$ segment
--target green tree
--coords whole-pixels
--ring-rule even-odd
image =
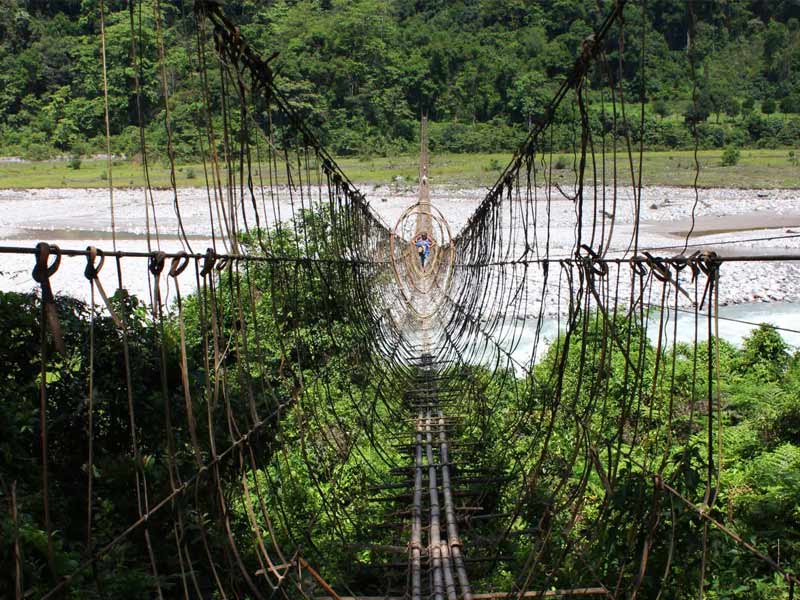
[[[550,100],[550,95],[547,85],[547,78],[541,73],[530,72],[522,75],[515,79],[514,83],[509,93],[509,100],[515,115],[527,122],[528,128],[532,126],[534,120],[544,117]]]
[[[684,119],[687,124],[698,124],[707,120],[710,115],[714,110],[714,103],[711,95],[707,89],[700,89],[697,94],[696,99],[691,102],[687,107],[684,113]]]
[[[722,108],[726,115],[732,118],[738,116],[741,111],[741,104],[734,96],[730,95],[725,100]]]
[[[666,102],[662,99],[658,99],[653,102],[653,111],[662,119],[669,116],[670,112],[669,108]]]
[[[777,377],[783,373],[788,366],[790,357],[788,352],[789,348],[775,327],[763,323],[749,335],[743,342],[743,350],[741,358],[741,369],[761,369],[772,377]]]
[[[783,68],[784,51],[788,41],[788,32],[786,26],[782,23],[771,19],[768,24],[764,36],[764,50],[765,72],[769,80],[773,81],[777,81],[782,74]]]
[[[781,112],[789,114],[793,113],[796,114],[800,113],[800,94],[795,94],[793,95],[787,96],[781,99],[780,104],[780,108]]]

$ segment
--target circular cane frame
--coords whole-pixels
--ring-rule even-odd
[[[431,226],[437,228],[442,244],[431,245],[431,257],[426,264],[427,269],[423,272],[414,246],[402,236],[403,225],[414,213],[421,212],[422,203],[416,202],[408,207],[398,219],[390,236],[390,253],[393,271],[404,300],[410,311],[420,318],[429,317],[437,312],[441,302],[428,302],[432,309],[428,311],[420,311],[412,302],[414,294],[427,295],[436,288],[446,294],[452,284],[454,269],[455,246],[449,224],[439,209],[429,204],[424,207],[430,212]],[[448,265],[443,284],[439,284],[439,270],[442,264]],[[401,259],[405,268],[405,278],[401,273],[398,263]],[[429,239],[436,240],[428,231]]]

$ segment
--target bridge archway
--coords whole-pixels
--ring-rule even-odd
[[[452,285],[455,251],[452,234],[449,224],[440,210],[428,204],[417,202],[406,209],[396,223],[390,238],[390,254],[396,283],[408,307],[418,316],[429,316],[435,312]],[[430,241],[430,253],[423,266],[418,247],[415,243],[424,232]],[[422,219],[430,226],[424,229],[419,226]]]

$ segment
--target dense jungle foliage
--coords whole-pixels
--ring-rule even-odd
[[[242,265],[221,271],[213,290],[206,286],[161,317],[121,292],[111,302],[125,326],[124,334],[108,314],[61,296],[56,303],[67,350],[59,356],[47,338],[47,417],[49,424],[50,512],[55,515],[54,564],[48,566],[39,455],[40,301],[35,294],[1,293],[0,460],[0,593],[13,589],[15,572],[11,540],[20,540],[24,589],[37,598],[55,577],[70,574],[93,549],[101,548],[139,517],[131,482],[146,474],[151,503],[166,497],[173,488],[172,478],[189,482],[198,468],[262,418],[268,424],[249,440],[259,468],[233,457],[178,502],[186,510],[180,538],[198,553],[206,545],[214,555],[226,556],[226,521],[249,573],[260,568],[248,515],[254,512],[241,486],[254,490],[279,525],[259,522],[265,541],[288,549],[303,544],[327,580],[363,589],[381,577],[364,566],[386,559],[371,547],[403,544],[395,530],[380,527],[391,518],[392,505],[371,502],[373,484],[391,480],[391,465],[404,462],[393,442],[404,421],[396,417],[406,381],[382,365],[369,340],[376,334],[368,322],[351,314],[352,272],[297,262]],[[529,376],[462,365],[452,378],[466,383],[465,394],[492,409],[466,422],[462,435],[479,443],[486,471],[512,477],[483,503],[485,512],[510,513],[521,496],[527,499],[513,533],[499,548],[504,560],[475,584],[485,589],[509,589],[548,522],[553,527],[541,559],[543,565],[561,563],[555,581],[539,571],[528,585],[565,585],[584,580],[586,563],[612,581],[623,565],[636,563],[654,486],[639,460],[663,461],[666,480],[697,507],[705,501],[708,344],[653,347],[654,331],[644,332],[645,320],[604,319],[591,313],[578,321],[570,336],[557,339]],[[800,358],[771,326],[761,326],[738,348],[719,342],[724,467],[711,515],[784,565],[798,564],[800,549]],[[697,597],[703,521],[686,506],[663,499],[641,597],[654,597],[663,584],[676,599]],[[772,600],[786,597],[786,585],[765,564],[711,528],[706,597]],[[152,598],[155,583],[143,535],[130,536],[72,582],[73,597]],[[324,212],[306,213],[298,227],[254,233],[243,242],[278,256],[334,256],[324,242],[329,219]],[[160,583],[169,597],[181,596],[181,564],[175,552],[176,524],[174,506],[148,519]],[[94,466],[88,470],[87,397],[90,326],[94,333]],[[606,471],[575,455],[576,442],[589,427]],[[466,533],[468,544],[496,540],[503,534],[492,520]],[[87,545],[86,484],[93,479],[92,544]],[[141,457],[132,453],[127,377]],[[625,334],[628,353],[608,341],[611,326]],[[213,589],[212,574],[202,568],[195,573],[200,590]],[[198,422],[195,435],[186,427],[187,391]],[[229,504],[225,513],[210,493],[218,482]],[[633,380],[626,356],[640,356],[641,377]],[[535,485],[521,477],[543,456]],[[227,345],[223,352],[209,341],[213,329]],[[585,485],[576,516],[568,502]],[[235,581],[236,567],[219,562],[219,570]],[[10,510],[12,482],[16,487],[17,523]],[[188,390],[180,377],[185,346]],[[200,456],[193,451],[193,434],[200,440]],[[552,433],[544,435],[550,414],[554,416]],[[217,450],[208,444],[212,428]],[[253,278],[255,296],[244,278]],[[165,426],[167,408],[173,425]]]
[[[308,263],[288,260],[283,263],[228,265],[215,281],[175,305],[168,315],[155,314],[136,298],[119,291],[109,300],[123,328],[105,311],[93,313],[87,304],[65,296],[55,299],[67,352],[58,354],[49,335],[41,346],[41,303],[34,294],[0,293],[2,333],[0,395],[0,597],[14,590],[15,568],[12,540],[20,540],[26,596],[38,598],[51,588],[55,579],[72,573],[91,552],[104,546],[139,517],[141,497],[134,483],[146,478],[151,507],[173,490],[176,482],[192,481],[200,463],[207,464],[259,421],[264,424],[249,436],[249,446],[264,470],[249,470],[253,483],[269,504],[288,498],[282,508],[292,529],[282,528],[276,541],[289,549],[322,499],[301,468],[292,468],[331,436],[360,430],[361,418],[349,403],[355,381],[366,398],[382,381],[368,382],[367,331],[350,320],[353,278],[349,268],[320,269]],[[175,550],[175,512],[163,510],[148,520],[159,577],[153,577],[144,536],[134,534],[116,546],[92,569],[81,570],[71,588],[74,598],[153,598],[156,581],[170,598],[180,591],[181,569]],[[196,550],[205,546],[220,557],[227,542],[223,514],[210,491],[218,484],[231,504],[231,535],[246,547],[252,538],[237,459],[222,461],[219,470],[198,479],[197,488],[175,500],[188,512],[181,539]],[[241,241],[248,249],[288,259],[311,255],[330,259],[332,250],[323,242],[331,224],[325,211],[307,212],[297,225],[252,232]],[[49,444],[50,512],[58,528],[54,535],[54,562],[49,564],[43,513],[39,394],[43,351],[47,359],[47,412]],[[93,355],[93,468],[87,468],[89,356]],[[330,431],[321,425],[309,440],[301,435],[298,424],[311,409],[316,423],[329,422]],[[92,532],[87,534],[87,480],[93,481]],[[16,488],[17,524],[11,520],[12,481]],[[322,518],[310,530],[332,532],[331,522]],[[360,438],[361,461],[371,457],[367,438]],[[195,432],[187,426],[189,403],[197,418]],[[199,585],[206,591],[211,573],[199,573]],[[316,462],[323,474],[336,454]],[[252,551],[244,558],[249,568],[256,559]],[[279,448],[287,461],[271,458]],[[184,385],[182,363],[189,365]],[[249,290],[258,290],[258,297],[248,297]],[[139,451],[132,450],[134,432]]]
[[[246,39],[266,57],[279,52],[273,63],[282,89],[322,134],[323,141],[337,154],[384,155],[415,149],[419,114],[425,110],[431,118],[430,143],[433,151],[513,151],[579,54],[580,45],[612,8],[609,0],[543,0],[538,2],[485,0],[269,0],[227,0],[225,10],[241,27]],[[691,125],[696,123],[700,147],[745,146],[771,147],[797,145],[800,134],[800,6],[795,0],[719,0],[695,2],[694,85],[688,53],[690,19],[687,0],[652,0],[646,3],[646,26],[643,31],[641,2],[630,2],[625,14],[626,66],[619,75],[627,101],[646,100],[646,148],[688,148],[695,144]],[[0,153],[34,158],[105,151],[98,0],[0,0]],[[114,153],[135,156],[140,150],[138,127],[141,118],[150,150],[164,154],[165,141],[160,51],[162,47],[177,155],[185,160],[199,156],[198,126],[203,123],[193,7],[191,0],[109,0],[105,2],[110,114]],[[590,111],[593,129],[599,134],[611,129],[609,84],[593,76]],[[575,115],[564,114],[551,142],[558,150],[570,149]],[[218,102],[220,82],[212,60],[209,86]],[[615,66],[618,29],[610,35],[609,60]],[[647,50],[645,70],[638,67],[643,33]],[[629,114],[631,134],[638,138],[638,115]],[[138,73],[141,86],[140,115],[133,80]]]

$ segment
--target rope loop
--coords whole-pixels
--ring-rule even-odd
[[[166,254],[162,251],[153,253],[150,257],[149,262],[149,269],[152,274],[157,277],[162,273],[165,266]]]
[[[84,273],[85,278],[90,281],[96,279],[104,264],[105,258],[103,251],[93,246],[88,246],[86,249],[88,253],[86,257],[87,263]],[[95,261],[99,258],[99,262]]]
[[[719,264],[717,252],[712,251],[703,251],[697,258],[697,267],[706,275],[710,275],[718,269]]]
[[[604,277],[608,274],[609,270],[607,262],[603,261],[596,251],[586,244],[583,244],[579,247],[589,256],[581,257],[587,269],[591,271],[591,273],[600,277]]]
[[[228,256],[222,256],[217,258],[219,259],[216,264],[216,268],[218,272],[224,271],[228,266],[231,261]]]
[[[646,258],[646,263],[650,268],[655,278],[663,283],[669,283],[672,279],[671,275],[668,265],[667,267],[662,259],[654,257],[648,252],[644,251],[643,253]]]
[[[645,277],[648,273],[648,271],[644,264],[643,257],[638,255],[632,257],[629,261],[632,269],[635,273],[641,277]]]
[[[44,286],[46,283],[49,291],[49,285],[48,280],[59,268],[61,261],[61,253],[58,246],[41,242],[36,245],[36,263],[32,273],[33,279],[38,283]],[[48,264],[51,253],[55,256],[53,262]]]
[[[212,271],[217,260],[216,254],[213,248],[207,248],[203,261],[203,265],[199,274],[203,277],[205,277]]]
[[[65,348],[63,336],[57,315],[55,301],[50,282],[50,278],[59,268],[61,261],[61,253],[58,246],[40,242],[36,247],[36,263],[32,272],[33,279],[41,286],[43,318],[51,332],[55,349],[61,354],[65,354]],[[51,264],[49,260],[52,253],[55,257]]]
[[[687,263],[690,268],[692,272],[692,281],[695,280],[700,271],[697,262],[700,255],[700,251],[694,251],[690,256],[686,258]]]
[[[676,255],[670,258],[670,262],[677,272],[681,271],[689,265],[689,257],[682,254]]]
[[[188,267],[190,259],[188,254],[184,251],[180,252],[172,259],[169,274],[171,277],[176,278]]]

